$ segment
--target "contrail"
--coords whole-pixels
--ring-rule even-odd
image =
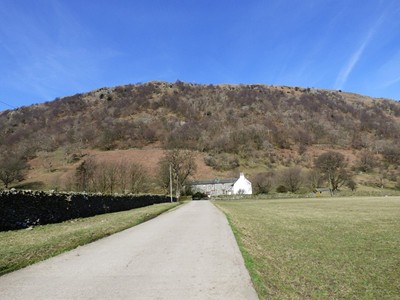
[[[335,83],[335,89],[340,89],[343,87],[347,80],[350,74],[359,60],[363,54],[367,46],[368,45],[375,34],[383,19],[384,19],[384,15],[381,15],[381,16],[371,29],[369,30],[368,34],[365,39],[360,46],[353,54],[350,59],[348,63],[343,67],[338,76]]]

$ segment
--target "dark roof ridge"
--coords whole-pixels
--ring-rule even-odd
[[[239,179],[235,178],[228,178],[222,179],[217,178],[213,179],[209,179],[201,180],[191,181],[190,184],[194,185],[207,184],[211,184],[228,183],[234,183]]]

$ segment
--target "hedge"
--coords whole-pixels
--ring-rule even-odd
[[[92,216],[100,214],[122,211],[171,201],[170,197],[158,195],[114,195],[100,194],[78,193],[63,193],[28,191],[22,191],[10,190],[10,191],[0,191],[0,231],[12,230],[26,228],[35,225],[43,225],[52,223],[56,223],[72,219]],[[172,201],[176,201],[175,197]]]

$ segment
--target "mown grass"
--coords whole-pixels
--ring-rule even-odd
[[[0,232],[0,275],[22,268],[26,266],[59,254],[104,237],[131,227],[155,217],[179,204],[173,203],[165,203],[121,212],[99,215],[92,217],[72,220],[61,223],[38,226],[30,230],[26,229],[13,231]]]
[[[400,299],[400,197],[358,198],[291,199],[281,200],[259,200],[217,201],[216,205],[226,213],[236,236],[259,296],[264,299]]]

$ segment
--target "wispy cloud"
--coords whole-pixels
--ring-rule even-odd
[[[83,91],[101,76],[104,63],[110,58],[118,54],[109,48],[101,47],[90,43],[91,35],[79,22],[72,12],[65,7],[59,2],[53,2],[42,15],[36,14],[20,7],[10,7],[6,9],[0,9],[0,49],[14,67],[4,77],[0,79],[0,83],[4,82],[7,86],[34,96],[36,101],[50,100],[65,93]]]
[[[385,83],[384,83],[383,87],[386,88],[396,84],[400,82],[400,76],[398,76],[398,77],[388,81]]]
[[[342,89],[347,81],[349,76],[357,64],[364,53],[366,48],[370,43],[384,19],[385,15],[383,14],[373,25],[368,32],[365,38],[351,56],[349,61],[342,68],[336,79],[335,85],[335,89]]]
[[[380,82],[379,83],[378,87],[381,89],[386,89],[391,87],[399,83],[400,83],[400,51],[397,51],[394,55],[386,57],[386,60],[384,64],[380,66],[376,73],[376,82]]]

